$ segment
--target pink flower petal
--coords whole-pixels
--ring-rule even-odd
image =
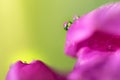
[[[117,50],[120,46],[120,2],[116,2],[118,3],[113,3],[105,5],[96,9],[85,15],[84,15],[71,24],[71,25],[68,31],[67,31],[65,47],[65,53],[70,56],[73,57],[77,57],[78,50],[79,52],[82,47],[88,47],[93,50],[96,50],[109,52]]]
[[[113,53],[108,53],[106,54],[110,54],[109,55],[105,55],[106,53],[97,51],[94,51],[87,54],[87,53],[79,55],[79,59],[78,57],[77,62],[75,66],[75,67],[71,73],[68,77],[68,80],[120,80],[120,50],[117,51]],[[84,55],[88,54],[87,55],[87,56]],[[93,55],[94,54],[96,55]]]
[[[6,80],[61,80],[63,77],[57,74],[53,71],[42,62],[37,60],[38,61],[34,61],[29,64],[23,63],[20,61],[19,60],[16,64],[12,65],[7,75],[7,76]],[[66,78],[62,79],[64,80]]]

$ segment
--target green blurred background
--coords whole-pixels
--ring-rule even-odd
[[[65,37],[66,33],[63,29],[63,22],[72,18],[73,15],[82,15],[98,7],[99,6],[108,2],[115,1],[120,1],[118,0],[0,0],[0,80],[5,80],[5,77],[10,65],[19,60],[25,61],[29,62],[36,59],[42,60],[50,66],[56,69],[61,70],[69,70],[73,67],[75,60],[68,57],[64,54],[64,49]]]

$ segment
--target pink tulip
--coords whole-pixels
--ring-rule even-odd
[[[77,53],[78,54],[81,52],[82,48],[87,47],[94,51],[95,50],[101,51],[104,52],[113,52],[120,48],[120,2],[116,2],[116,3],[107,4],[94,10],[89,13],[82,16],[74,21],[70,26],[67,32],[66,38],[65,51],[66,54],[72,57],[77,57]]]
[[[7,76],[6,80],[62,80],[60,79],[65,80],[65,78],[57,74],[51,69],[48,67],[42,62],[37,60],[38,61],[34,61],[29,64],[21,62],[22,61],[19,61],[13,65],[11,67],[7,75]]]
[[[68,80],[120,80],[120,50],[115,51],[117,52],[113,52],[109,53],[111,52],[105,53],[107,52],[91,51],[90,50],[88,51],[84,50],[85,52],[79,55],[79,59],[78,57],[77,62],[73,70],[69,76],[68,75]]]

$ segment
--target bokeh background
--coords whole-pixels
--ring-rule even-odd
[[[103,4],[113,1],[120,1],[118,0],[0,0],[0,80],[5,80],[5,77],[10,65],[17,61],[18,60],[29,62],[33,60],[38,59],[43,61],[50,66],[56,69],[63,71],[68,71],[72,69],[75,62],[75,59],[70,58],[65,55],[64,52],[64,47],[66,31],[64,31],[63,26],[64,21],[72,19],[73,14],[74,15],[82,15],[94,9]]]

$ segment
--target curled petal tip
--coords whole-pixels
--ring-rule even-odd
[[[38,60],[34,60],[36,61],[33,61],[29,64],[26,65],[26,63],[24,63],[20,61],[19,61],[12,66],[8,72],[6,79],[7,80],[61,80],[62,77],[58,77],[59,75],[53,70],[46,65],[42,62]]]

